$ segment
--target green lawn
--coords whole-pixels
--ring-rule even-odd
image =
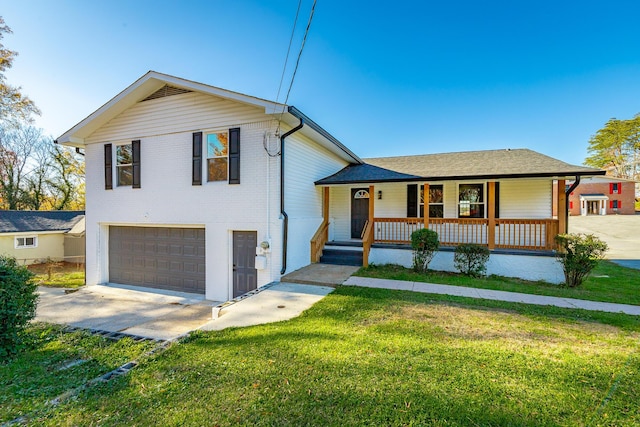
[[[188,340],[153,357],[128,374],[91,390],[33,420],[33,425],[155,425],[361,426],[414,425],[457,426],[517,426],[600,425],[635,426],[640,425],[640,318],[631,316],[377,289],[341,287],[294,320],[266,325],[196,334]]]
[[[26,334],[29,344],[29,349],[8,363],[0,363],[0,423],[5,422],[34,411],[46,410],[46,402],[66,391],[82,385],[89,380],[108,372],[137,357],[153,345],[147,342],[136,343],[129,339],[116,342],[82,332],[66,333],[58,326],[35,324],[28,329]]]
[[[85,283],[85,274],[83,265],[77,265],[74,263],[58,263],[52,272],[50,278],[46,264],[36,264],[28,266],[29,270],[33,272],[36,275],[34,280],[40,285],[52,287],[73,288],[77,288],[83,286]]]
[[[532,282],[519,279],[495,276],[491,276],[483,278],[472,278],[459,274],[435,271],[430,271],[424,274],[396,265],[374,265],[359,270],[355,275],[357,276],[443,284],[544,295],[575,298],[579,299],[640,305],[640,270],[626,268],[608,261],[602,261],[580,288],[569,288],[542,282]]]

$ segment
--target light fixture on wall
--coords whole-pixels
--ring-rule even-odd
[[[380,189],[378,192],[378,198],[379,200],[382,199],[382,192]]]

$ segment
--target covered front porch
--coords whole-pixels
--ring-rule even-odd
[[[367,185],[328,185],[322,187],[323,209],[323,220],[310,242],[312,263],[319,262],[326,244],[348,241],[362,245],[362,265],[368,266],[372,248],[395,248],[410,245],[412,232],[422,228],[428,228],[438,233],[441,247],[453,247],[465,243],[479,244],[500,252],[507,250],[546,254],[555,249],[555,236],[567,230],[567,217],[561,214],[558,219],[551,216],[552,202],[557,203],[560,212],[566,212],[566,192],[559,192],[556,200],[552,201],[552,178],[521,180],[458,181],[428,182],[383,182]],[[558,179],[558,188],[564,188],[565,180]]]

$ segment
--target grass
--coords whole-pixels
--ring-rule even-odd
[[[640,321],[638,317],[594,312],[377,289],[338,287],[333,293],[293,320],[266,325],[195,334],[189,339],[152,358],[127,375],[94,388],[32,421],[38,425],[246,425],[267,426],[308,425],[331,426],[387,425],[482,426],[515,425],[523,426],[598,425],[632,426],[640,424]]]
[[[483,278],[473,278],[459,274],[436,271],[429,271],[425,273],[418,273],[398,265],[374,265],[359,270],[355,275],[365,277],[432,283],[516,292],[562,297],[567,297],[587,300],[640,305],[640,270],[623,267],[608,261],[602,261],[580,288],[569,288],[542,282],[533,282],[520,279],[497,276],[491,276]]]
[[[61,327],[44,324],[35,324],[26,330],[26,338],[29,344],[27,349],[10,362],[0,363],[0,422],[5,422],[34,411],[44,411],[47,407],[47,402],[66,391],[82,385],[90,379],[108,372],[137,357],[144,351],[152,347],[150,343],[137,343],[129,339],[125,339],[115,342],[96,336],[80,332],[69,333],[63,331]]]
[[[58,263],[58,265],[53,271],[50,279],[48,273],[46,264],[33,264],[28,266],[29,270],[36,274],[36,278],[35,279],[40,285],[52,287],[71,288],[77,288],[83,286],[85,283],[85,278],[84,265],[79,265],[72,263],[65,262],[63,263]]]

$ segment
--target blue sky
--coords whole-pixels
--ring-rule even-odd
[[[362,157],[368,157],[506,148],[530,148],[577,165],[586,158],[588,139],[611,117],[626,119],[640,112],[640,1],[423,1],[391,2],[319,0],[289,102],[299,108]],[[8,75],[9,82],[21,86],[43,111],[36,124],[56,138],[144,74],[153,70],[275,101],[298,0],[161,1],[105,0],[79,1],[15,0],[4,3],[0,12],[14,32],[3,40],[5,46],[20,53]],[[288,82],[313,0],[303,0],[287,76]]]

